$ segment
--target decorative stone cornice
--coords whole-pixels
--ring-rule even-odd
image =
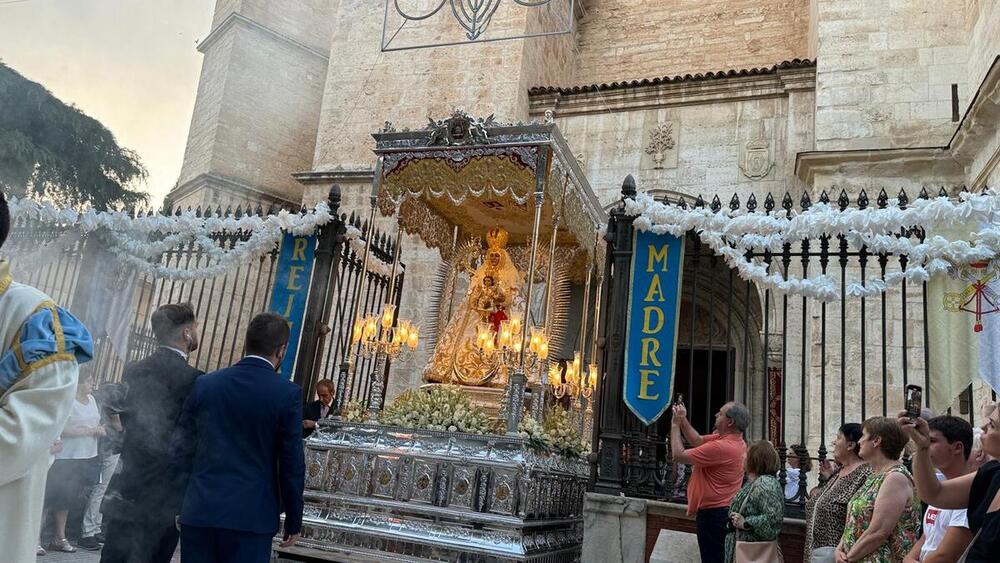
[[[568,88],[532,88],[529,92],[530,116],[540,117],[550,110],[560,117],[610,111],[632,111],[680,105],[708,104],[752,99],[785,97],[794,91],[811,90],[815,88],[815,66],[812,62],[784,66],[778,65],[768,69],[754,69],[746,71],[733,71],[691,76],[656,79]]]
[[[269,204],[273,203],[296,209],[301,203],[271,192],[263,188],[253,186],[238,180],[211,173],[202,173],[170,191],[167,195],[169,199],[178,200],[204,189],[214,189],[220,191],[236,200],[249,200]]]
[[[203,54],[223,35],[231,28],[237,24],[241,24],[250,29],[262,32],[270,37],[318,58],[325,63],[329,62],[328,54],[317,50],[289,36],[262,24],[239,13],[233,12],[221,23],[212,30],[197,46],[197,50]]]
[[[997,140],[997,125],[1000,121],[1000,55],[994,61],[948,144],[946,146],[801,152],[796,157],[795,172],[799,179],[811,186],[817,174],[848,173],[871,177],[911,177],[916,174],[925,175],[928,182],[945,180],[955,184],[966,184],[971,191],[981,189],[992,171],[1000,164],[1000,143],[994,148],[992,153],[977,170],[970,169],[984,150],[990,150],[990,143]]]
[[[349,169],[317,170],[292,174],[293,178],[304,185],[310,185],[336,183],[342,182],[347,183],[370,183],[374,178],[374,169]]]
[[[908,176],[918,173],[930,179],[949,178],[951,183],[959,183],[965,168],[953,158],[947,147],[916,147],[909,148],[871,149],[799,152],[796,157],[796,173],[800,180],[811,186],[817,174],[848,173],[864,177],[895,177],[904,173],[904,167]]]

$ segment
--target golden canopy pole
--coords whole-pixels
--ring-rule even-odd
[[[601,238],[598,232],[595,241],[594,256],[596,269],[594,273],[596,280],[596,290],[594,294],[594,319],[591,343],[591,352],[589,359],[589,364],[596,364],[597,354],[598,338],[602,312],[601,307],[601,298],[603,287],[603,277],[601,273],[600,265],[596,263],[598,245],[601,244]]]
[[[543,307],[541,316],[545,324],[545,328],[547,333],[550,328],[550,323],[549,314],[551,306],[552,293],[551,288],[553,281],[555,261],[555,255],[557,244],[557,235],[565,203],[565,198],[566,186],[569,180],[568,174],[564,182],[558,212],[556,212],[554,207],[552,231],[549,250],[549,261],[547,271],[547,277],[542,305]]]
[[[553,219],[548,258],[547,274],[542,303],[541,318],[544,324],[544,332],[547,339],[551,339],[551,330],[550,313],[553,308],[551,302],[553,298],[552,288],[554,273],[558,231],[565,202],[565,192],[568,179],[568,174],[564,183],[558,211],[553,207]],[[534,395],[531,413],[536,420],[541,421],[543,415],[547,385],[547,371],[539,360],[532,386]]]
[[[534,192],[535,210],[532,231],[531,246],[527,276],[527,285],[525,311],[525,317],[522,324],[521,341],[521,347],[515,369],[509,376],[504,411],[508,435],[517,435],[518,428],[522,413],[525,386],[527,381],[524,371],[525,352],[527,347],[526,342],[529,328],[532,324],[530,312],[537,255],[537,249],[544,196],[549,167],[549,159],[551,148],[545,146],[540,150],[536,173],[536,187]]]
[[[586,357],[587,339],[587,330],[589,310],[591,281],[593,265],[590,259],[588,259],[587,266],[587,270],[584,288],[583,309],[578,348],[582,356]]]
[[[594,319],[591,343],[591,351],[587,369],[588,373],[587,382],[592,389],[591,396],[587,398],[586,408],[582,415],[582,425],[581,430],[582,436],[587,437],[593,435],[593,428],[594,414],[593,410],[596,399],[595,393],[598,388],[598,380],[600,376],[599,368],[596,363],[599,328],[601,320],[601,298],[603,286],[603,278],[600,267],[597,261],[598,249],[602,239],[599,232],[595,237],[593,256],[593,265],[588,270],[588,282],[591,271],[596,279],[596,290],[594,294]],[[589,293],[585,302],[585,308],[589,302]],[[585,354],[585,348],[580,351]],[[586,317],[583,324],[586,326]],[[583,348],[587,346],[584,341]]]
[[[587,338],[587,330],[589,310],[591,282],[593,265],[588,257],[583,299],[583,310],[582,314],[578,347],[581,360],[585,360],[586,356]],[[588,394],[585,390],[590,384],[589,377],[591,376],[589,368],[583,368],[588,370],[585,378],[583,374],[578,374],[580,391],[578,395],[578,411],[577,416],[578,426],[582,434],[584,430],[586,414],[589,407],[589,399]]]
[[[365,248],[362,261],[362,266],[357,289],[355,293],[355,300],[351,326],[358,322],[361,312],[361,293],[368,270],[372,241],[375,229],[375,221],[378,195],[382,182],[383,157],[379,157],[375,167],[372,187],[370,195],[370,213],[365,241]],[[351,360],[350,348],[348,349],[341,364],[336,391],[336,405],[338,417],[344,406],[344,402],[347,380],[355,374],[357,362]]]

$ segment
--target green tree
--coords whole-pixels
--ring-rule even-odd
[[[27,196],[47,200],[62,206],[78,206],[89,204],[100,210],[147,202],[148,194],[136,188],[148,175],[136,152],[118,145],[112,133],[102,124],[76,108],[62,102],[41,85],[27,79],[0,61],[0,185],[7,193],[20,197]]]

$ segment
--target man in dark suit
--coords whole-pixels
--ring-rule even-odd
[[[170,441],[184,403],[196,379],[202,372],[188,364],[189,354],[198,348],[198,334],[193,307],[189,304],[168,304],[160,307],[152,314],[151,325],[160,346],[152,355],[126,368],[122,380],[127,387],[120,415],[124,432],[118,467],[108,486],[102,506],[106,542],[102,552],[101,563],[169,563],[176,548],[179,537],[175,521],[184,489],[179,490],[170,451]]]
[[[328,379],[324,379],[319,381],[316,386],[317,400],[306,403],[303,407],[303,438],[308,438],[314,431],[317,425],[317,421],[334,416],[336,412],[332,405],[334,394],[334,386],[332,381]]]
[[[266,563],[270,560],[272,539],[279,529],[279,514],[285,512],[283,548],[294,545],[300,533],[303,509],[304,469],[301,388],[275,373],[286,352],[290,329],[284,318],[272,313],[262,313],[252,319],[247,331],[244,358],[234,365],[199,378],[184,406],[174,441],[178,463],[189,468],[190,475],[181,513],[181,550],[184,563]]]

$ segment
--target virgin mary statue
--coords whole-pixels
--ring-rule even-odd
[[[482,358],[476,345],[479,327],[488,325],[494,333],[498,331],[501,323],[512,315],[512,311],[523,308],[523,299],[520,294],[523,280],[513,263],[506,249],[509,235],[504,229],[495,226],[486,236],[487,248],[482,264],[475,270],[470,281],[469,288],[454,315],[446,326],[438,343],[431,361],[425,369],[425,378],[428,382],[456,384],[470,386],[501,386],[506,383],[498,380],[498,367],[495,362]]]

